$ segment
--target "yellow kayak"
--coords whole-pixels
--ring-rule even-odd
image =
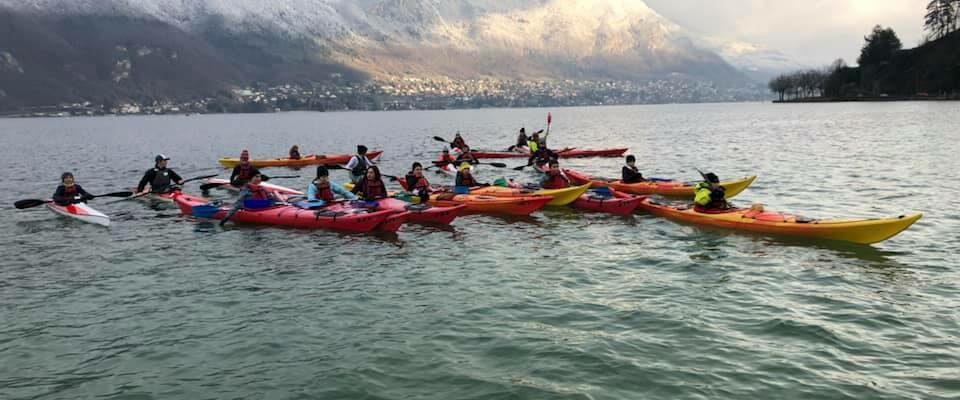
[[[471,188],[470,194],[491,196],[498,197],[516,197],[539,196],[552,196],[554,199],[546,205],[553,206],[564,206],[572,203],[576,200],[590,188],[591,184],[587,184],[559,189],[538,189],[534,190],[513,188],[494,186]]]

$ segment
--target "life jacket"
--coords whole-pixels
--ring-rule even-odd
[[[245,183],[252,178],[252,173],[253,169],[251,164],[247,163],[246,165],[242,164],[239,165],[239,171],[236,177],[237,181],[241,183]]]
[[[69,186],[63,185],[63,191],[64,195],[69,196],[75,196],[78,194],[77,185],[76,184]]]
[[[459,182],[461,186],[465,186],[469,187],[478,186],[472,175],[468,175],[461,173],[463,172],[458,172],[457,178],[457,182]]]
[[[312,182],[316,188],[316,192],[317,198],[326,202],[333,201],[335,199],[333,191],[331,189],[329,182],[321,184],[316,181]]]
[[[527,146],[531,154],[537,152],[539,148],[539,146],[535,137],[531,137],[527,142]]]
[[[454,140],[451,144],[452,146],[457,148],[462,149],[466,147],[466,143],[462,137],[458,137],[454,139]]]
[[[360,176],[364,175],[368,166],[367,160],[366,156],[354,155],[353,157],[358,160],[356,166],[351,169],[351,174],[355,176]]]
[[[695,195],[694,201],[695,206],[707,209],[716,209],[727,208],[727,203],[725,199],[725,191],[722,187],[716,190],[711,189],[710,184],[706,182],[700,182],[694,187]]]
[[[443,155],[442,155],[440,159],[440,161],[453,162],[455,161],[455,159],[451,154],[447,153]]]
[[[291,150],[289,154],[289,158],[295,160],[300,160],[301,158],[299,151],[293,150]]]
[[[151,191],[155,193],[161,193],[165,192],[169,190],[171,185],[171,178],[169,177],[169,173],[166,168],[162,169],[154,168],[155,176],[152,182],[150,183],[151,187]]]
[[[545,189],[560,189],[564,188],[569,187],[569,180],[559,171],[549,171],[547,174],[547,179],[543,182],[541,186]]]
[[[372,181],[364,179],[361,186],[361,191],[365,200],[374,200],[387,197],[387,194],[383,182],[380,180]]]
[[[267,191],[260,185],[256,185],[251,183],[247,183],[246,187],[250,194],[249,200],[267,200],[270,198]]]
[[[415,175],[411,174],[407,176],[414,179],[413,180],[407,179],[408,190],[412,192],[417,192],[429,190],[430,187],[429,183],[425,177],[420,177],[418,179]]]

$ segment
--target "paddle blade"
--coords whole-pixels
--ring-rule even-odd
[[[122,191],[118,192],[114,192],[101,195],[97,195],[92,197],[129,197],[134,195],[135,194],[131,191]]]
[[[390,175],[382,175],[386,177],[391,181],[396,182],[400,179],[396,176]]]
[[[447,143],[447,141],[445,139],[438,136],[433,136],[433,139],[440,142]]]
[[[300,175],[289,175],[285,176],[271,176],[270,179],[289,179],[300,178]]]
[[[183,182],[184,184],[188,182],[199,180],[207,179],[216,177],[219,174],[214,174],[212,175],[208,175],[196,177],[184,180]]]
[[[511,168],[516,171],[521,171],[528,165],[522,165],[517,167]]]
[[[329,171],[330,169],[337,170],[346,170],[346,167],[341,165],[335,164],[324,165]]]
[[[14,203],[15,208],[19,209],[23,209],[30,208],[45,204],[48,201],[37,199],[26,199],[20,200]]]
[[[201,191],[206,191],[210,189],[219,187],[223,185],[226,185],[226,183],[205,183],[207,184],[203,184],[199,187]]]
[[[547,124],[550,125],[552,121],[552,115],[549,111],[548,113],[547,120]]]
[[[506,166],[506,164],[505,163],[495,162],[491,162],[486,164],[498,168],[505,168]]]

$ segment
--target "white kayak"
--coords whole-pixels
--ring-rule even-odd
[[[266,182],[262,182],[261,185],[264,189],[274,194],[279,199],[284,201],[288,198],[294,196],[300,196],[304,195],[304,192],[278,185],[271,184]],[[208,183],[212,183],[221,184],[220,188],[238,192],[242,189],[229,184],[230,181],[226,179],[213,178],[205,181]]]
[[[109,217],[84,203],[80,203],[64,206],[58,205],[52,202],[46,203],[46,207],[55,213],[65,216],[77,219],[84,222],[105,226],[110,226],[110,221]]]

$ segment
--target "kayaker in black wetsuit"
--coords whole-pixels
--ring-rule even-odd
[[[704,181],[698,183],[694,188],[695,194],[694,202],[696,211],[707,212],[729,209],[733,207],[725,200],[725,189],[720,185],[717,175],[711,172],[704,174]]]
[[[521,127],[515,144],[509,147],[507,151],[513,151],[518,148],[523,147],[527,145],[528,137],[525,131],[525,127]]]
[[[75,183],[73,174],[70,172],[64,172],[61,177],[61,185],[58,186],[52,198],[54,203],[58,205],[64,206],[78,203],[82,203],[94,198],[84,190],[80,185]]]
[[[622,183],[635,183],[648,181],[641,174],[636,166],[636,159],[634,155],[627,155],[626,158],[626,165],[622,169]]]
[[[302,158],[299,150],[299,146],[297,145],[293,145],[289,151],[289,159],[295,160],[299,160]]]
[[[381,199],[387,197],[387,193],[386,186],[383,181],[378,166],[370,166],[367,170],[365,175],[355,185],[352,192],[367,201]]]
[[[183,179],[176,173],[172,170],[167,168],[167,162],[170,158],[162,154],[155,156],[155,167],[147,171],[137,186],[137,195],[148,193],[145,189],[148,184],[150,185],[150,192],[155,193],[168,193],[175,189],[172,184],[182,185]]]
[[[264,182],[270,178],[263,174],[249,162],[249,151],[245,149],[241,151],[240,159],[240,163],[234,167],[230,177],[230,184],[235,187],[242,188],[245,184],[249,182],[254,175],[261,175],[261,178]]]

